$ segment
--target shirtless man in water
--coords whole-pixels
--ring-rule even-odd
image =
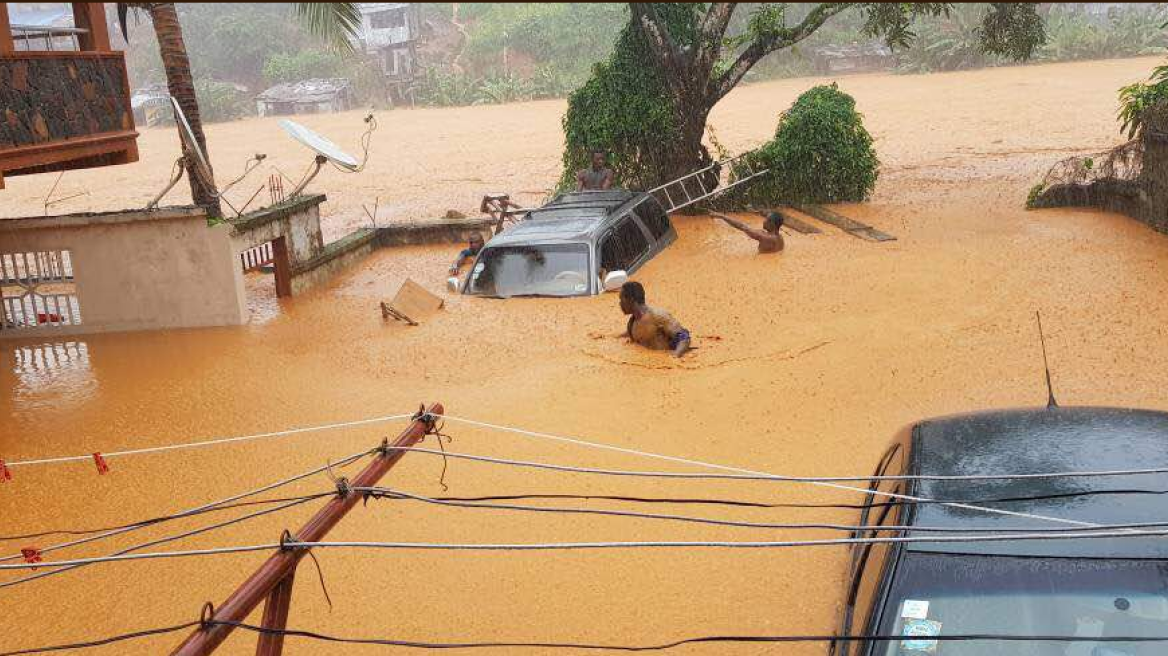
[[[642,285],[637,282],[627,282],[621,287],[620,298],[620,307],[625,314],[630,316],[625,334],[634,342],[650,349],[661,350],[671,350],[675,356],[680,357],[691,347],[691,335],[669,312],[648,306],[645,302],[645,293]]]
[[[775,253],[780,252],[785,248],[785,243],[780,231],[783,224],[783,216],[776,212],[770,212],[764,221],[763,230],[755,229],[742,222],[720,213],[713,213],[712,216],[720,219],[758,242],[758,253]]]

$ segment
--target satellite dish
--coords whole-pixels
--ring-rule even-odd
[[[155,196],[146,206],[146,210],[152,210],[156,208],[163,197],[176,185],[183,175],[184,169],[188,169],[208,187],[213,196],[227,202],[224,194],[243,179],[265,159],[266,155],[258,153],[245,164],[244,171],[239,177],[229,183],[221,190],[216,189],[212,171],[205,154],[199,144],[181,107],[176,99],[171,95],[170,99],[174,112],[175,121],[178,127],[183,154],[176,162],[170,180],[164,189]]]
[[[171,95],[171,101],[174,110],[174,114],[179,130],[184,152],[192,155],[191,166],[196,172],[205,184],[214,189],[214,182],[211,168],[177,100]]]
[[[357,171],[361,165],[358,161],[335,144],[306,127],[288,119],[279,120],[280,127],[286,131],[292,138],[337,165],[350,171]]]

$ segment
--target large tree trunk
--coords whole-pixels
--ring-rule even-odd
[[[157,39],[170,93],[177,101],[184,113],[197,142],[206,156],[207,150],[190,65],[174,3],[151,3],[149,9]],[[190,184],[193,202],[206,210],[211,217],[222,217],[219,200],[214,194],[210,180],[204,181],[189,161],[187,167],[187,177]]]
[[[678,137],[662,144],[659,174],[663,178],[656,184],[661,184],[681,177],[705,167],[712,163],[713,159],[702,142],[710,108],[700,101],[696,104],[683,104],[674,108],[674,115],[678,130]]]

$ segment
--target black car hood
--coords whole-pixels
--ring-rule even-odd
[[[988,412],[926,421],[918,425],[914,437],[914,474],[947,476],[1096,471],[1168,468],[1168,413],[1127,409],[1082,407]],[[954,500],[1015,512],[1100,524],[1168,522],[1168,474],[964,481],[918,481],[913,494],[931,499]],[[937,552],[1072,557],[1168,558],[1168,536],[1152,537],[957,543],[912,543],[912,550]],[[1077,529],[1075,525],[935,504],[918,504],[913,515],[912,525],[985,529],[990,528]],[[914,536],[938,535],[915,531]]]

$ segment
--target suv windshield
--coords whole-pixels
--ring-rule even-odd
[[[471,272],[466,292],[470,294],[504,297],[525,295],[566,296],[585,295],[589,293],[589,255],[587,246],[583,244],[557,244],[553,245],[537,245],[488,247],[483,250]]]
[[[929,653],[950,656],[995,656],[1003,654],[1034,656],[1148,656],[1165,654],[1165,643],[1099,642],[1074,642],[928,641],[929,636],[979,634],[1096,637],[1145,637],[1168,636],[1168,561],[1036,558],[907,553],[902,561],[877,633],[891,635],[917,635],[913,640],[884,643],[870,653],[886,656],[924,656]]]

